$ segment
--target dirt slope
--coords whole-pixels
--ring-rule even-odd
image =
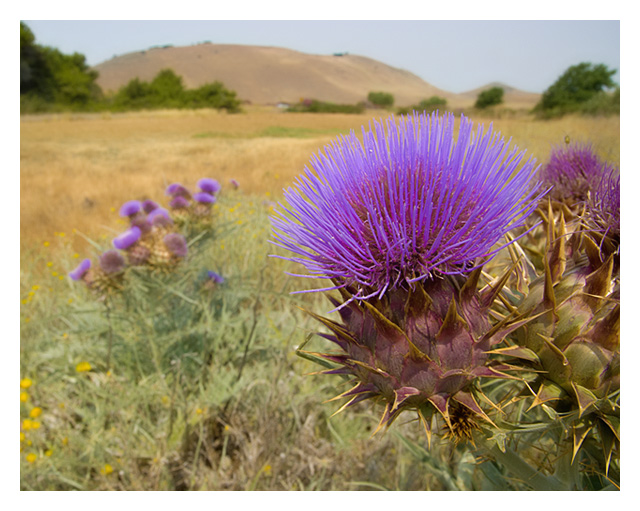
[[[122,55],[95,66],[99,74],[98,83],[105,92],[114,91],[135,77],[148,82],[162,69],[170,68],[183,77],[185,87],[192,88],[217,80],[223,82],[225,86],[237,92],[239,98],[254,104],[276,104],[280,102],[294,103],[303,98],[310,98],[338,103],[354,103],[365,100],[369,91],[384,91],[394,94],[396,107],[410,105],[435,95],[446,98],[450,107],[464,107],[472,105],[477,95],[451,93],[436,88],[410,72],[389,66],[373,59],[355,55],[313,55],[282,48],[238,45],[226,45],[206,43],[192,46],[156,48]],[[505,94],[507,102],[514,93],[519,104],[523,102],[519,90]]]

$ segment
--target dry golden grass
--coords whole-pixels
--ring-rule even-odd
[[[55,232],[67,232],[76,229],[91,236],[105,233],[105,225],[114,228],[119,206],[127,200],[149,198],[162,201],[165,185],[177,181],[192,187],[201,176],[214,177],[224,184],[231,178],[237,179],[245,192],[277,200],[281,193],[304,168],[312,154],[328,144],[337,133],[360,129],[372,119],[388,116],[383,112],[370,112],[360,115],[324,114],[290,114],[263,107],[251,109],[247,114],[231,115],[214,111],[165,111],[146,113],[108,115],[64,115],[21,118],[21,248],[27,248],[51,238]],[[553,145],[562,143],[566,135],[577,141],[590,141],[601,156],[610,161],[619,162],[620,118],[584,118],[572,117],[551,121],[537,121],[525,116],[496,119],[493,127],[544,164]],[[473,120],[487,123],[492,120],[474,116]]]

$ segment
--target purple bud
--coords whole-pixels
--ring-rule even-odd
[[[107,275],[121,272],[125,269],[126,263],[124,257],[116,250],[111,249],[105,252],[100,256],[99,261],[100,266]]]
[[[178,257],[184,257],[187,255],[188,251],[186,240],[182,234],[176,233],[170,233],[163,237],[163,242],[172,254]]]
[[[216,197],[206,192],[201,192],[193,195],[194,200],[195,200],[200,203],[205,204],[211,204],[215,202],[216,202]]]
[[[158,207],[148,214],[147,219],[149,222],[154,223],[154,220],[159,217],[163,217],[169,220],[171,220],[170,214],[169,213],[166,209],[159,207]]]
[[[239,183],[238,181],[234,179],[230,179],[230,183],[234,189],[238,189],[239,187]]]
[[[184,186],[179,183],[173,183],[167,187],[166,191],[166,195],[173,197],[183,197],[187,199],[191,199],[191,194]]]
[[[152,226],[146,217],[142,214],[138,215],[137,214],[131,218],[131,225],[139,228],[142,234],[146,234],[150,231]]]
[[[188,208],[190,204],[188,200],[185,198],[181,196],[175,196],[170,202],[169,206],[173,209],[184,209]]]
[[[82,261],[74,270],[69,273],[70,278],[75,281],[81,280],[84,275],[91,267],[91,260],[87,258]]]
[[[125,250],[130,247],[141,238],[141,232],[140,227],[134,226],[129,229],[115,238],[112,243],[114,247],[121,250]]]
[[[218,192],[222,188],[218,181],[210,178],[203,178],[198,181],[197,185],[202,191],[207,193],[214,194]]]
[[[120,216],[125,217],[130,217],[134,215],[140,211],[142,207],[141,202],[137,200],[133,200],[127,202],[122,205],[119,212]]]
[[[220,284],[224,282],[224,278],[220,275],[217,273],[212,271],[208,271],[207,273],[210,280],[216,283]]]
[[[149,200],[149,199],[142,202],[142,208],[144,212],[148,214],[160,207],[157,203],[152,200]]]

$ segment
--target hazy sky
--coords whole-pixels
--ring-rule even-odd
[[[310,54],[328,54],[343,52],[370,57],[392,66],[410,71],[436,87],[451,92],[465,92],[495,81],[530,92],[542,92],[570,66],[583,62],[602,63],[617,72],[613,79],[620,84],[620,21],[612,21],[197,21],[85,21],[81,20],[67,21],[24,20],[34,33],[38,44],[55,47],[64,53],[78,52],[85,55],[90,65],[96,65],[115,56],[146,49],[158,45],[184,46],[204,42],[285,47]]]

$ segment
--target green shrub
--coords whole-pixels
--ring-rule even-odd
[[[363,112],[365,108],[364,104],[360,103],[354,105],[346,104],[337,104],[328,102],[324,102],[316,100],[304,100],[298,104],[290,106],[287,110],[289,112],[299,112],[322,113],[347,113],[358,114]]]
[[[497,105],[502,103],[503,101],[504,90],[500,87],[493,87],[484,91],[479,94],[474,106],[479,109],[483,109],[488,107]]]
[[[444,98],[436,96],[431,97],[421,101],[416,105],[408,107],[404,107],[398,108],[397,113],[401,115],[406,115],[410,114],[414,111],[420,112],[425,111],[429,113],[435,110],[444,109],[448,101]]]
[[[583,106],[592,111],[593,107],[585,106],[591,101],[598,103],[603,101],[605,88],[615,87],[612,77],[616,70],[610,70],[603,64],[594,65],[584,62],[567,69],[549,88],[545,90],[539,102],[534,108],[534,112],[543,117],[561,116],[567,113],[582,111]]]
[[[392,107],[394,103],[394,97],[392,94],[384,92],[369,92],[367,100],[374,105],[379,107],[388,108]]]

